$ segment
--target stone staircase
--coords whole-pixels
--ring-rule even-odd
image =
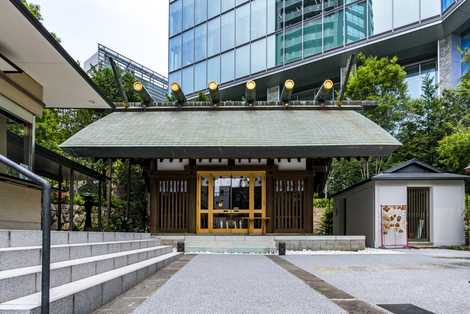
[[[160,245],[160,241],[149,234],[134,233],[72,232],[51,232],[51,268],[50,313],[90,313],[108,302],[176,259],[180,253],[176,253],[171,246]],[[0,230],[0,313],[40,313],[41,261],[41,240],[42,236],[40,231],[6,231]]]
[[[201,253],[236,254],[276,254],[276,245],[273,236],[228,236],[186,236],[184,240],[185,246],[185,252],[191,254]]]

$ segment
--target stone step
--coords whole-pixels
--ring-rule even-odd
[[[148,239],[152,236],[148,233],[113,232],[95,232],[65,231],[51,231],[51,245],[70,244],[83,243],[124,241]],[[38,230],[0,230],[0,248],[15,247],[19,247],[40,246],[42,243],[42,231]]]
[[[51,245],[51,263],[100,255],[140,249],[159,245],[159,239],[153,238],[137,240],[114,241],[87,243],[65,244]],[[33,266],[41,264],[41,246],[33,246],[29,247],[12,247],[0,249],[0,271],[17,268]]]
[[[272,254],[276,252],[276,245],[273,237],[267,236],[198,236],[194,237],[185,237],[185,252],[190,253],[224,253],[231,254],[229,253],[246,254]]]
[[[60,262],[51,264],[51,271],[50,275],[51,288],[105,272],[172,252],[173,248],[169,246],[157,246],[148,248],[102,255]],[[19,268],[4,271],[0,271],[0,299],[0,303],[40,291],[41,283],[41,265],[31,267]]]
[[[50,290],[50,313],[73,314],[90,313],[102,306],[168,264],[176,259],[181,253],[172,252],[140,262],[79,280],[61,285]],[[40,307],[41,297],[40,293],[35,293],[0,304],[0,314],[13,313],[40,313]]]
[[[185,248],[185,253],[190,254],[209,254],[211,253],[220,254],[276,254],[277,250],[275,248],[263,247],[216,247],[212,246],[200,247],[193,246]]]

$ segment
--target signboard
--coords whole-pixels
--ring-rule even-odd
[[[382,247],[395,248],[407,247],[408,243],[407,228],[407,205],[381,205],[381,214],[382,222],[381,220],[382,234]]]

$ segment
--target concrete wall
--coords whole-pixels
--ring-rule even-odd
[[[444,89],[454,88],[457,84],[461,76],[461,57],[458,51],[458,47],[461,45],[459,36],[452,34],[438,41],[438,80],[439,92],[442,93]]]
[[[6,182],[0,182],[0,229],[40,229],[41,215],[41,190]]]
[[[376,235],[375,248],[381,245],[381,215],[380,211],[381,205],[396,205],[407,204],[407,187],[430,187],[430,240],[434,246],[455,245],[464,244],[465,240],[464,229],[464,203],[465,187],[463,181],[422,181],[388,181],[376,182],[376,213],[375,217],[376,221]]]
[[[366,236],[366,246],[374,246],[375,233],[374,226],[374,205],[373,201],[374,197],[374,182],[368,182],[351,190],[334,197],[333,226],[333,231],[334,235],[362,235]],[[344,230],[344,218],[345,212],[344,203],[344,199],[346,199],[346,230]]]

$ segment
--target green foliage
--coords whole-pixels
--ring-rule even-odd
[[[210,101],[210,99],[208,95],[202,92],[199,92],[198,95],[197,101],[200,102],[206,102]]]
[[[366,116],[384,128],[389,131],[395,131],[396,127],[402,116],[402,111],[407,99],[407,86],[405,80],[406,76],[406,72],[402,66],[398,64],[398,60],[395,56],[391,58],[385,57],[366,56],[361,53],[358,57],[358,66],[356,70],[351,76],[348,82],[345,95],[352,100],[377,100],[378,106],[365,111]]]
[[[320,224],[320,234],[323,235],[332,235],[333,233],[333,211],[331,207],[331,206],[328,207],[323,209],[322,218]]]
[[[91,76],[96,85],[100,88],[104,96],[114,102],[123,102],[124,100],[120,92],[118,87],[115,82],[114,74],[111,68],[105,67],[107,68],[94,69]],[[127,95],[129,102],[138,102],[143,101],[138,93],[133,90],[133,85],[136,80],[135,76],[131,72],[125,71],[121,71],[121,80],[124,90]]]
[[[38,21],[42,21],[43,19],[43,18],[40,11],[41,10],[39,5],[29,3],[27,0],[21,0],[21,2],[31,13]]]
[[[451,170],[455,172],[462,172],[464,168],[470,164],[470,128],[466,128],[464,129],[460,129],[451,135],[444,137],[439,143],[437,150],[439,154],[440,160],[441,163],[446,166],[446,169]]]

